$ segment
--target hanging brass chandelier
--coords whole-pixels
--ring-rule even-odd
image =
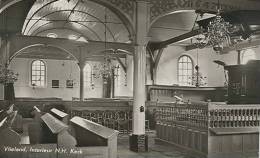
[[[209,45],[213,46],[213,48],[223,48],[225,41],[227,45],[230,45],[230,34],[233,26],[228,22],[227,22],[221,17],[219,9],[218,10],[216,17],[211,21],[210,22],[207,28],[207,32],[205,34],[206,39]]]
[[[207,85],[206,79],[208,78],[204,76],[203,76],[201,72],[199,70],[199,62],[198,57],[199,59],[198,54],[198,48],[197,50],[197,65],[195,67],[195,71],[190,78],[189,78],[191,82],[190,84],[196,87],[199,87]]]
[[[97,64],[96,63],[93,67],[93,71],[92,75],[95,79],[102,78],[109,78],[107,77],[112,76],[113,67],[114,67],[111,62],[111,61],[110,57],[105,57],[104,60],[104,62]]]
[[[191,85],[196,86],[194,87],[199,87],[207,85],[206,80],[207,77],[204,77],[200,71],[199,73],[199,67],[197,64],[195,67],[195,72],[192,74],[191,79]]]
[[[226,21],[224,19],[220,14],[220,7],[219,0],[218,0],[218,4],[216,17],[212,18],[214,19],[210,21],[206,29],[201,31],[201,35],[198,35],[201,37],[197,37],[197,44],[196,42],[197,48],[203,48],[207,46],[211,46],[217,52],[221,51],[222,50],[224,46],[229,46],[232,44],[230,38],[231,33],[234,32],[234,28],[235,28],[233,25]]]
[[[104,58],[103,62],[100,63],[93,66],[93,70],[92,74],[93,78],[98,79],[96,78],[101,78],[106,79],[112,76],[113,76],[113,72],[115,68],[115,67],[112,62],[112,58],[109,54],[107,50],[107,25],[106,27],[107,21],[107,11],[105,7],[104,27],[105,28],[104,33],[104,41],[105,47],[104,54]]]

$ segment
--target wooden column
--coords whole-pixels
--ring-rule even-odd
[[[80,101],[84,101],[84,67],[80,66]]]
[[[137,0],[136,3],[136,36],[135,40],[136,44],[134,56],[134,90],[133,95],[134,99],[133,104],[133,132],[131,136],[130,137],[130,150],[138,152],[141,151],[147,151],[147,137],[145,134],[145,101],[146,97],[145,90],[146,68],[146,52],[147,36],[149,13],[149,7],[148,2],[141,0]]]
[[[83,59],[82,58],[82,54],[81,47],[79,47],[80,57],[79,63],[78,63],[80,70],[80,85],[79,83],[80,89],[80,98],[79,96],[80,100],[80,101],[84,101],[84,71],[85,63]]]
[[[111,90],[110,95],[111,93],[110,97],[113,98],[115,97],[115,72],[114,74],[115,69],[113,67],[111,74]]]

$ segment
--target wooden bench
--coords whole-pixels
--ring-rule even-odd
[[[42,123],[41,117],[43,113],[36,105],[35,107],[34,105],[33,110],[31,113],[33,116],[33,121],[29,124],[28,125],[28,132],[30,140],[30,144],[39,144],[41,140],[42,131],[42,127],[41,123]]]
[[[8,145],[12,145],[19,144],[21,140],[21,136],[15,131],[11,128],[13,121],[17,114],[17,111],[14,111],[12,112],[2,120],[0,122],[0,147],[3,146]]]

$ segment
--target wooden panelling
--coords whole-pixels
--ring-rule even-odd
[[[228,105],[216,103],[196,104],[186,104],[170,103],[158,102],[156,112],[156,131],[158,140],[167,142],[183,148],[188,151],[205,156],[206,154],[208,158],[236,157],[245,153],[251,153],[255,154],[258,152],[259,144],[259,133],[260,109],[259,105]]]
[[[190,100],[205,101],[209,100],[217,102],[226,100],[225,99],[225,96],[226,92],[225,88],[221,87],[199,87],[201,88],[193,87],[192,87],[172,86],[158,85],[148,85],[147,87],[146,85],[147,93],[147,100],[150,101],[175,101],[174,95],[181,96],[183,96],[185,99]]]

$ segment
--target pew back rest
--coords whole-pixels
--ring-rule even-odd
[[[66,113],[62,111],[55,108],[52,108],[50,111],[52,115],[56,117],[56,118],[60,120],[66,124],[68,123],[68,121],[69,115]]]
[[[64,123],[57,119],[55,117],[48,113],[47,113],[42,116],[41,115],[42,123],[42,128],[43,132],[42,134],[41,143],[57,143],[57,135],[61,132],[68,129],[68,126],[64,124]]]
[[[75,137],[78,143],[78,146],[107,146],[111,140],[116,139],[117,139],[118,131],[108,128],[93,122],[76,116],[71,119],[72,126],[75,132]]]

